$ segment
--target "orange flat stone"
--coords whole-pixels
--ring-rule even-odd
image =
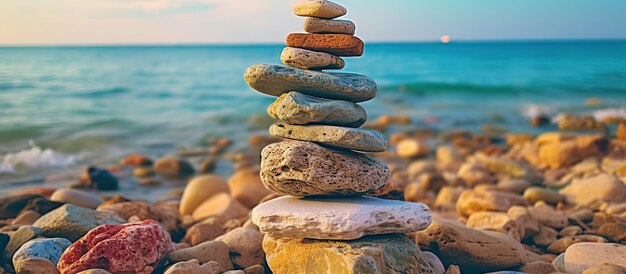
[[[316,51],[324,52],[339,56],[360,56],[363,54],[364,44],[362,40],[355,36],[343,34],[319,34],[297,33],[292,33],[287,36],[286,42],[289,47],[301,48]]]

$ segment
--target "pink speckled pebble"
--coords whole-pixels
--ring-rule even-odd
[[[66,249],[58,263],[57,267],[62,274],[71,274],[80,272],[84,270],[98,268],[114,273],[152,273],[153,265],[175,249],[170,236],[159,223],[152,220],[146,220],[142,222],[117,225],[102,225],[92,230],[79,240]]]

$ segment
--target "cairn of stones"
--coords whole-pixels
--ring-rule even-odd
[[[376,82],[363,75],[322,71],[342,69],[345,63],[342,57],[362,56],[364,48],[364,42],[355,35],[355,25],[352,21],[335,19],[348,13],[345,7],[330,1],[320,0],[303,0],[293,9],[296,15],[306,17],[303,33],[289,33],[280,60],[286,66],[266,64],[253,65],[246,70],[245,79],[252,88],[262,93],[278,97],[268,108],[269,115],[283,121],[270,126],[269,133],[287,140],[263,148],[260,177],[267,188],[283,196],[258,205],[252,212],[253,221],[265,235],[263,246],[268,264],[274,273],[432,273],[432,269],[412,240],[402,234],[425,229],[432,222],[429,210],[424,204],[387,200],[365,196],[384,187],[391,173],[388,165],[363,153],[386,151],[387,141],[384,135],[378,131],[360,128],[368,118],[363,107],[357,104],[374,98],[377,92]]]

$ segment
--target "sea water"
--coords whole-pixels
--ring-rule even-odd
[[[243,73],[249,65],[261,63],[278,63],[282,45],[187,45],[179,46],[8,47],[0,48],[0,184],[17,180],[49,168],[57,170],[77,165],[114,163],[127,152],[142,152],[154,157],[175,153],[182,148],[205,146],[217,137],[228,137],[241,147],[250,134],[265,133],[270,121],[264,111],[274,98],[251,91],[243,79]],[[416,126],[441,130],[465,129],[477,131],[484,125],[490,125],[516,132],[538,132],[528,124],[528,117],[539,113],[554,116],[563,113],[598,115],[626,115],[626,41],[519,41],[515,42],[488,42],[367,44],[364,55],[359,58],[347,58],[345,71],[363,74],[375,79],[379,87],[379,95],[374,100],[364,103],[371,120],[382,114],[408,114]],[[585,105],[587,98],[601,99],[600,105]]]

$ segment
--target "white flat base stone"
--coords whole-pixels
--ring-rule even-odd
[[[351,240],[360,238],[366,235],[372,235],[392,233],[405,233],[423,230],[431,223],[431,215],[427,206],[421,203],[387,200],[365,196],[346,198],[309,198],[301,199],[289,196],[284,196],[261,204],[252,210],[252,220],[262,231],[273,237],[283,237],[340,240]]]

